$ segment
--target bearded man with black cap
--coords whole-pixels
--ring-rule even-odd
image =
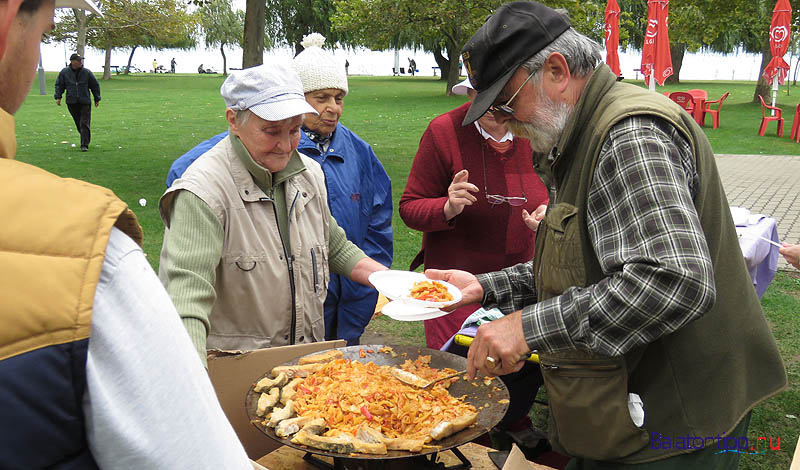
[[[522,368],[521,357],[538,350],[550,406],[550,441],[557,450],[574,457],[567,468],[736,469],[753,407],[787,387],[783,363],[741,256],[737,236],[709,142],[692,117],[663,96],[620,82],[600,58],[600,46],[571,28],[567,16],[536,2],[514,2],[500,7],[467,43],[462,53],[472,83],[478,93],[462,124],[469,125],[489,110],[516,134],[530,139],[533,150],[547,155],[536,162],[546,181],[551,181],[549,208],[538,229],[533,260],[497,272],[475,275],[462,271],[425,271],[430,278],[448,280],[463,289],[463,303],[480,302],[486,307],[498,307],[507,315],[480,327],[468,353],[468,373],[505,374]]]
[[[101,99],[99,84],[92,72],[83,66],[83,57],[75,53],[70,56],[70,65],[61,70],[55,83],[55,93],[54,97],[58,106],[61,106],[61,101],[64,91],[66,91],[66,103],[80,136],[80,148],[82,152],[87,151],[91,138],[91,100],[90,91],[94,99],[94,104],[97,108]]]

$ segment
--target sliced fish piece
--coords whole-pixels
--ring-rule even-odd
[[[386,438],[380,431],[363,424],[358,428],[356,433],[356,437],[362,441],[368,443],[382,443]]]
[[[301,377],[306,377],[310,373],[320,369],[324,364],[316,363],[314,364],[279,366],[274,367],[271,372],[272,376],[277,377],[282,372],[286,374],[288,378]]]
[[[280,399],[281,403],[285,405],[289,400],[293,399],[296,394],[296,386],[304,379],[297,377],[293,379],[281,389],[281,394]]]
[[[356,438],[352,440],[355,452],[369,454],[387,454],[387,448],[385,444],[381,442],[373,443],[366,442]]]
[[[257,407],[257,416],[263,417],[269,411],[276,405],[279,399],[280,395],[280,389],[276,387],[270,389],[268,393],[262,393],[258,400]]]
[[[327,426],[326,422],[324,418],[315,418],[303,426],[302,426],[301,430],[309,434],[316,435],[320,435],[327,430]]]
[[[314,354],[300,358],[297,362],[301,365],[319,363],[324,363],[329,362],[335,359],[343,358],[343,352],[339,350],[334,349],[315,354]]]
[[[286,419],[282,420],[276,427],[276,435],[283,438],[287,437],[299,431],[301,427],[311,421],[311,418],[307,417],[300,416],[294,418]]]
[[[290,442],[304,445],[331,452],[346,454],[354,452],[355,450],[352,437],[346,434],[339,435],[334,437],[320,436],[310,434],[304,431],[300,431],[294,435]]]
[[[439,423],[431,430],[430,435],[434,440],[440,440],[476,423],[478,415],[478,413],[468,413],[450,421],[443,421]]]
[[[286,373],[281,373],[277,374],[273,374],[274,379],[266,378],[266,377],[258,381],[255,386],[254,389],[255,392],[261,392],[268,389],[275,387],[281,387],[287,383],[288,377]]]
[[[385,438],[384,443],[388,450],[401,450],[413,452],[420,452],[425,444],[425,441],[420,439],[394,438]]]
[[[267,426],[271,427],[275,427],[283,420],[291,418],[294,414],[294,402],[290,400],[284,408],[275,408],[273,411]]]

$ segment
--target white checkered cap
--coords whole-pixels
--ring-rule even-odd
[[[300,79],[289,64],[271,63],[232,72],[222,84],[220,91],[227,107],[235,111],[248,109],[261,118],[268,121],[278,121],[308,113],[319,114],[305,100]]]

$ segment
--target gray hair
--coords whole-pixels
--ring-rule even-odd
[[[238,126],[245,126],[249,118],[252,113],[248,108],[243,110],[237,110],[235,115],[234,120]]]
[[[534,78],[538,78],[538,74],[548,57],[555,52],[562,54],[565,58],[571,74],[577,77],[585,77],[591,74],[592,72],[602,60],[602,48],[597,42],[577,32],[574,28],[570,27],[550,44],[533,56],[522,63],[521,67],[530,73],[538,72]],[[564,12],[559,8],[558,12]]]

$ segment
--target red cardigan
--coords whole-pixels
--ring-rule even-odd
[[[479,133],[474,125],[462,126],[461,123],[469,107],[469,102],[434,119],[424,133],[410,171],[406,187],[399,203],[399,214],[408,227],[423,232],[422,248],[411,268],[416,268],[421,260],[426,268],[447,269],[462,269],[476,274],[493,271],[532,259],[535,234],[522,221],[522,208],[532,212],[540,205],[547,203],[547,190],[534,170],[530,145],[526,139],[515,137],[513,147],[503,154],[496,152]],[[476,202],[464,208],[463,212],[449,221],[445,220],[443,210],[447,197],[447,190],[455,174],[462,169],[469,170],[469,181],[480,188]],[[448,315],[425,322],[427,347],[438,349],[458,330],[465,318],[477,309],[477,304],[459,309]],[[489,193],[507,196],[521,196],[520,176],[527,202],[524,206],[513,207],[508,204],[492,205],[487,202],[484,193],[484,174],[481,156],[482,146],[486,162],[486,186]]]

